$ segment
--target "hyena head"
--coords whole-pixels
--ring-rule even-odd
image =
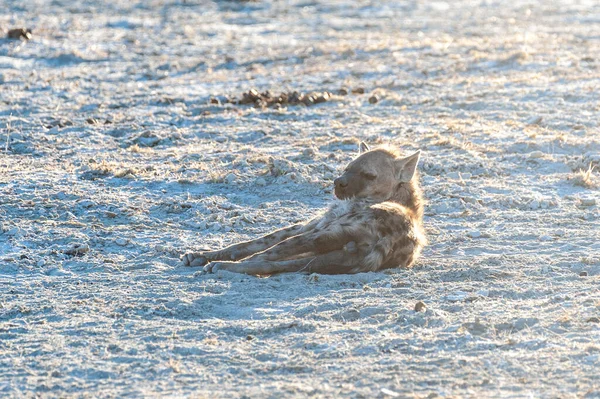
[[[413,202],[419,199],[411,197],[420,195],[417,178],[414,178],[420,155],[420,150],[407,157],[402,157],[394,150],[387,148],[370,149],[363,141],[360,145],[360,155],[347,166],[342,175],[334,181],[335,188],[334,193],[338,199],[361,198],[373,200],[378,202],[392,200],[412,208]]]

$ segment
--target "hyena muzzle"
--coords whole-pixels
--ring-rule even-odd
[[[348,165],[341,176],[334,181],[334,192],[337,199],[322,215],[307,222],[278,230],[258,239],[236,244],[220,250],[186,254],[182,258],[184,266],[204,266],[205,273],[220,270],[256,275],[265,275],[284,272],[295,272],[333,274],[366,272],[398,267],[410,267],[419,255],[426,241],[422,223],[423,213],[422,196],[416,171],[421,151],[402,158],[396,150],[387,147],[370,150],[365,143],[361,143],[359,156]]]

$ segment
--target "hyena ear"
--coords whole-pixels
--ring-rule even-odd
[[[370,150],[369,146],[363,141],[361,141],[359,145],[359,154],[361,154]]]
[[[399,181],[405,183],[410,182],[414,175],[416,171],[418,162],[419,162],[421,151],[419,150],[411,155],[407,157],[398,159],[395,161],[396,177]]]

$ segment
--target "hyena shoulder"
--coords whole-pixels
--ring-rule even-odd
[[[390,202],[385,202],[381,203],[375,204],[370,207],[373,221],[377,224],[377,228],[382,235],[391,235],[395,233],[400,233],[405,234],[410,231],[414,223],[411,211],[401,204]]]
[[[354,216],[359,214],[363,211],[369,207],[361,201],[351,200],[341,200],[335,199],[330,205],[327,210],[323,213],[321,217],[321,221],[328,223],[334,221]]]

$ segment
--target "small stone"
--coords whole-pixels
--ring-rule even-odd
[[[152,132],[148,131],[144,131],[135,138],[133,139],[133,143],[141,147],[154,147],[158,145],[161,141],[161,137]]]
[[[581,271],[579,274],[579,276],[584,277],[588,276],[588,272],[586,271]]]
[[[314,157],[316,154],[316,152],[314,148],[309,147],[309,148],[304,149],[302,152],[303,156],[308,157]]]
[[[451,302],[459,302],[465,300],[468,296],[469,295],[465,292],[461,291],[457,291],[455,292],[450,294],[446,296],[446,299]]]
[[[115,218],[117,217],[117,213],[110,211],[106,211],[105,213],[106,217],[111,218]]]
[[[324,93],[319,93],[316,97],[314,102],[317,104],[325,102],[329,100],[331,96],[330,93],[326,92],[322,92]]]
[[[114,241],[116,245],[124,247],[125,246],[128,244],[128,240],[127,240],[123,238],[118,238]]]
[[[342,88],[338,90],[337,94],[344,96],[348,94],[348,90],[346,88]]]
[[[50,276],[65,276],[69,274],[66,271],[60,267],[53,267],[55,268],[50,268],[50,269],[46,271],[46,274]]]
[[[583,206],[588,207],[595,206],[596,204],[596,199],[592,197],[588,197],[586,198],[580,198],[580,205]]]
[[[542,116],[534,116],[532,117],[525,122],[529,125],[538,125],[542,122],[543,118]]]
[[[587,319],[586,322],[593,323],[600,323],[600,318],[598,317],[591,317]]]
[[[477,199],[473,197],[465,196],[466,197],[462,197],[462,200],[467,203],[473,204],[478,203],[478,201]]]
[[[531,327],[538,323],[540,321],[536,318],[520,318],[513,322],[514,329],[519,331],[520,330]]]
[[[352,89],[352,93],[355,94],[363,94],[365,93],[365,89],[361,87],[356,88]]]
[[[488,329],[488,326],[478,320],[474,321],[476,322],[470,322],[464,323],[462,324],[462,328],[468,331],[470,334],[475,335],[482,335],[486,333]]]
[[[225,178],[225,182],[229,184],[233,184],[237,178],[237,176],[233,173],[229,173]]]
[[[224,202],[219,205],[220,208],[225,210],[229,210],[233,209],[234,205],[230,202]]]
[[[544,155],[545,154],[541,151],[533,151],[528,154],[528,156],[531,160],[532,159],[542,158]]]
[[[191,220],[193,221],[184,222],[186,223],[184,224],[195,229],[204,229],[206,226],[206,221],[200,221],[200,222]]]
[[[400,395],[399,393],[386,388],[381,388],[380,390],[383,395],[386,396],[395,398],[400,397]]]
[[[46,124],[46,128],[51,129],[55,127],[61,128],[69,126],[73,126],[73,122],[67,119],[60,119],[62,118],[57,119],[53,118]]]
[[[255,180],[256,185],[261,186],[261,187],[266,186],[267,183],[265,179],[261,177],[260,177]]]
[[[479,230],[472,230],[467,233],[467,236],[474,239],[479,238],[483,235],[482,234]]]
[[[538,200],[534,200],[529,204],[529,208],[532,210],[535,210],[540,208],[540,202]]]
[[[375,104],[379,102],[379,97],[376,95],[372,95],[369,99],[369,103],[371,104]]]
[[[414,309],[416,313],[417,312],[422,312],[426,311],[427,306],[426,305],[424,302],[420,301],[418,301],[415,305]]]
[[[79,202],[78,204],[84,208],[90,208],[96,205],[93,201],[89,200],[86,199]]]
[[[89,252],[90,250],[89,246],[86,244],[75,244],[74,246],[64,251],[65,254],[68,255],[75,256],[79,256],[84,255],[84,254]]]
[[[338,320],[345,321],[354,321],[359,319],[360,317],[360,313],[358,310],[354,309],[350,309],[341,313],[336,317]]]

